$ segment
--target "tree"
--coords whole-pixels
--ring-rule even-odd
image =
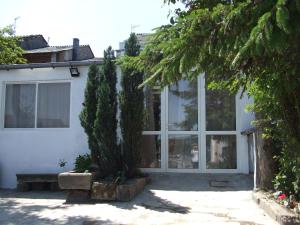
[[[115,59],[114,52],[110,46],[104,53],[103,65],[100,70],[99,79],[99,85],[97,91],[97,107],[96,116],[94,124],[94,132],[93,134],[97,142],[99,150],[99,157],[101,160],[101,167],[104,168],[102,176],[106,176],[109,175],[116,176],[119,170],[121,172],[121,163],[120,154],[118,150],[117,141],[117,135],[116,131],[117,127],[117,118],[116,120],[117,109],[116,76]]]
[[[82,127],[83,127],[88,138],[88,143],[91,154],[91,159],[92,163],[96,164],[100,166],[101,166],[100,161],[99,152],[98,148],[97,141],[94,135],[94,124],[96,119],[97,105],[97,97],[96,93],[98,86],[99,82],[98,78],[99,74],[99,68],[97,65],[93,64],[89,67],[87,82],[85,90],[85,94],[84,98],[83,108],[80,115],[80,119]]]
[[[14,32],[13,31],[12,26],[10,26],[0,29],[0,65],[3,64],[10,64],[25,63],[26,61],[22,56],[23,51],[21,47],[18,44],[18,37],[14,36]]]
[[[123,155],[125,167],[125,172],[127,177],[131,177],[135,175],[138,165],[140,161],[140,155],[142,134],[143,128],[143,118],[144,98],[143,89],[138,88],[143,81],[143,74],[134,70],[134,69],[129,67],[125,68],[123,66],[122,71],[122,78],[121,82],[122,90],[120,94],[120,99],[121,119],[120,123],[123,140]],[[125,55],[130,56],[138,56],[140,49],[136,35],[132,32],[129,38],[125,44]]]
[[[137,58],[124,57],[123,63],[125,67],[131,65],[148,75],[143,82],[149,84],[158,82],[163,86],[183,78],[187,79],[195,77],[203,72],[207,74],[206,79],[211,87],[219,88],[224,87],[233,92],[240,90],[247,91],[254,99],[255,103],[253,107],[260,119],[260,123],[265,127],[264,131],[266,135],[280,141],[283,154],[278,153],[283,160],[279,161],[280,171],[286,171],[279,175],[285,179],[287,173],[294,174],[288,182],[292,188],[290,193],[296,193],[300,199],[299,187],[300,177],[300,107],[300,66],[299,62],[300,54],[300,2],[296,0],[272,0],[268,1],[256,0],[238,0],[234,1],[220,0],[182,0],[186,7],[184,10],[176,9],[176,16],[171,18],[169,25],[161,26],[151,37],[148,44]],[[180,0],[164,0],[170,4],[175,3]]]

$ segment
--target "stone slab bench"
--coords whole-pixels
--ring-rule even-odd
[[[31,174],[27,173],[29,174],[16,174],[17,180],[17,190],[23,192],[33,190],[51,190],[55,191],[59,190],[58,181],[58,174],[47,173],[35,174]]]

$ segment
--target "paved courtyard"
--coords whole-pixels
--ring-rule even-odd
[[[151,183],[134,201],[127,203],[74,204],[72,205],[64,203],[65,193],[61,192],[30,192],[22,193],[9,190],[0,190],[0,225],[14,225],[18,224],[27,225],[64,224],[96,225],[101,224],[107,225],[132,224],[144,225],[173,224],[242,225],[278,225],[251,200],[252,180],[250,176],[243,175],[177,174],[153,174]]]

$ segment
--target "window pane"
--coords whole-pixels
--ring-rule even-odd
[[[145,104],[145,109],[144,126],[144,130],[147,131],[160,131],[161,127],[161,97],[161,93],[159,89],[155,89],[147,86],[146,88],[145,86],[145,100],[144,98]]]
[[[206,90],[206,130],[209,131],[227,131],[231,130],[232,131],[236,130],[235,96],[234,95],[230,95],[227,91],[213,90]]]
[[[70,83],[46,83],[38,85],[38,93],[37,126],[39,128],[60,128],[69,127],[70,103]]]
[[[35,124],[35,98],[36,88],[35,84],[7,84],[6,87],[5,111],[5,121],[4,128],[34,128]]]
[[[206,138],[206,160],[207,164],[206,165],[208,169],[235,169],[237,168],[236,157],[236,136],[234,135],[207,135]]]
[[[197,88],[197,80],[192,81],[182,80],[169,87],[168,102],[168,129],[172,131],[193,131],[198,129],[198,125],[197,121],[198,119]]]
[[[196,135],[169,135],[169,152],[168,167],[170,168],[187,169],[198,168],[199,155],[198,144],[198,136]]]
[[[140,167],[143,168],[160,168],[161,166],[161,139],[160,135],[143,135],[142,142],[141,158]]]

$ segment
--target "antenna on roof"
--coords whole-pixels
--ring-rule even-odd
[[[14,23],[13,30],[14,36],[16,34],[16,30],[17,20],[21,18],[19,16],[15,18],[14,19]]]
[[[131,24],[131,33],[133,33],[135,28],[139,27],[141,25],[135,25]]]
[[[49,41],[50,43],[50,37],[48,37],[47,42],[50,47]]]

